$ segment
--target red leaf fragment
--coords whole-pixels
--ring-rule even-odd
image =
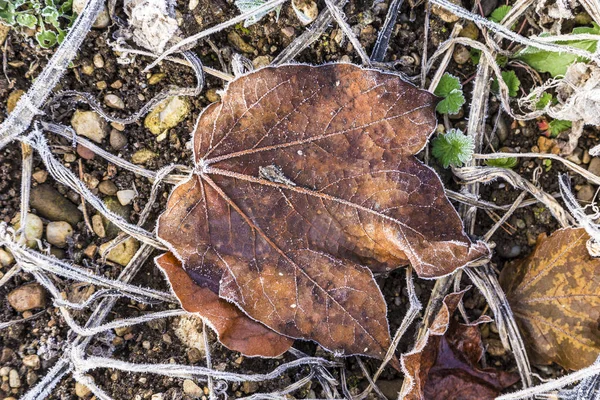
[[[207,321],[217,334],[221,343],[229,349],[240,352],[248,356],[276,357],[286,352],[293,345],[293,340],[278,334],[261,324],[249,318],[234,305],[220,298],[210,290],[197,285],[182,268],[180,262],[170,253],[165,253],[155,259],[156,264],[160,267],[167,277],[183,308],[188,312],[196,313]]]
[[[403,81],[398,76],[342,63],[317,67],[294,65],[262,69],[230,82],[220,102],[211,104],[200,116],[194,134],[195,171],[189,179],[175,188],[159,221],[158,235],[183,263],[183,268],[195,282],[234,303],[248,315],[277,332],[290,337],[316,341],[324,347],[339,354],[362,354],[382,358],[390,343],[385,303],[370,271],[387,271],[411,263],[422,277],[439,277],[490,253],[483,242],[473,244],[464,233],[460,219],[450,203],[436,174],[411,155],[421,150],[436,125],[434,96]]]
[[[516,383],[520,379],[517,374],[491,369],[479,369],[477,365],[483,354],[483,347],[481,337],[477,325],[482,322],[490,322],[489,318],[485,317],[469,325],[460,324],[451,319],[465,291],[447,295],[440,310],[426,335],[415,346],[415,350],[402,356],[402,365],[406,376],[411,382],[409,388],[402,398],[408,400],[489,400],[496,398],[502,390]]]

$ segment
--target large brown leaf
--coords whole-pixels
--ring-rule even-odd
[[[241,307],[250,317],[289,337],[315,340],[328,349],[344,354],[364,354],[381,358],[390,342],[384,300],[369,271],[386,271],[411,263],[422,277],[439,277],[489,253],[484,243],[472,244],[463,232],[461,221],[446,197],[437,175],[412,156],[424,146],[435,125],[435,97],[392,75],[347,64],[316,67],[297,65],[262,69],[231,82],[219,102],[211,105],[200,115],[194,135],[195,173],[171,193],[166,210],[159,219],[158,235],[176,254],[193,280]]]
[[[529,354],[533,361],[539,364],[557,363],[567,369],[577,370],[592,365],[600,352],[600,260],[589,255],[586,245],[589,236],[583,228],[575,229],[569,228],[556,231],[549,237],[541,236],[535,249],[530,256],[525,259],[505,266],[499,278],[527,345]]]
[[[293,340],[278,334],[261,324],[249,318],[233,304],[229,303],[207,288],[197,285],[182,268],[179,260],[169,252],[155,258],[156,264],[163,270],[182,306],[186,311],[197,314],[204,318],[217,334],[220,342],[231,350],[238,351],[248,356],[276,357],[284,353],[291,347]]]
[[[516,383],[520,379],[517,374],[491,369],[480,369],[477,365],[483,354],[483,347],[479,330],[477,324],[483,322],[490,322],[489,318],[483,318],[474,323],[467,325],[452,320],[452,316],[463,296],[464,291],[447,295],[443,301],[443,305],[427,333],[415,346],[415,350],[402,356],[402,365],[409,383],[408,389],[402,398],[406,400],[490,400],[496,398],[502,390]]]

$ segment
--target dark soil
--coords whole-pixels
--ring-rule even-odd
[[[151,73],[165,73],[165,78],[156,85],[148,85],[149,75],[141,72],[151,60],[140,56],[130,65],[118,65],[114,52],[106,45],[114,29],[94,30],[87,36],[79,56],[55,90],[75,90],[94,94],[100,101],[108,92],[118,95],[125,103],[125,110],[114,114],[125,116],[140,108],[143,104],[168,86],[193,87],[196,79],[190,69],[166,61]],[[11,389],[4,377],[0,388],[0,398],[20,397],[46,373],[60,356],[67,343],[68,327],[57,310],[50,304],[35,318],[0,331],[0,365],[18,369],[22,387]],[[174,332],[174,319],[133,326],[123,337],[111,333],[102,335],[92,342],[91,352],[137,363],[176,363],[204,365],[204,361],[182,343]],[[142,120],[125,128],[126,147],[113,153],[128,160],[137,149],[146,148],[160,155],[143,166],[153,171],[172,163],[190,164],[191,153],[187,145],[197,116],[209,102],[205,95],[207,90],[224,86],[221,80],[208,76],[203,94],[191,99],[193,110],[188,118],[170,131],[166,139],[160,142],[143,125]],[[210,37],[228,66],[232,55],[239,52],[228,40],[228,33],[236,32],[256,51],[242,54],[252,60],[260,56],[274,57],[304,30],[287,3],[276,22],[273,13],[248,29],[238,25]],[[554,231],[558,227],[548,211],[539,204],[518,210],[492,239],[497,249],[493,261],[498,270],[508,260],[528,255],[539,233]],[[165,400],[188,398],[183,393],[182,380],[147,374],[132,374],[108,370],[97,370],[92,373],[95,382],[115,399],[148,399],[161,392]],[[387,61],[396,61],[397,70],[409,76],[419,75],[423,48],[423,5],[411,10],[406,1],[392,37]],[[8,61],[21,61],[5,71],[15,85],[10,89],[4,78],[0,79],[0,112],[6,115],[6,98],[16,89],[26,90],[47,61],[50,52],[42,52],[16,31],[9,34],[6,56]],[[10,222],[19,210],[21,148],[19,144],[12,144],[0,152],[0,219]],[[125,170],[116,169],[97,156],[94,160],[81,159],[84,172],[91,174],[99,180],[110,179],[121,189],[130,189],[133,183],[140,194],[131,208],[131,222],[136,222],[149,194],[151,183]],[[180,0],[178,6],[185,37],[237,15],[236,6],[223,0],[201,0],[193,12]],[[357,28],[361,42],[369,54],[385,17],[387,0],[374,8],[370,1],[352,1],[344,9],[350,25]],[[273,360],[245,358],[219,345],[213,336],[211,349],[213,365],[218,369],[242,373],[265,373],[294,357],[288,356]],[[334,25],[298,57],[295,61],[314,64],[344,60],[361,63],[347,40],[340,45],[331,36],[338,28]],[[389,308],[389,319],[392,332],[397,329],[408,307],[403,269],[378,278]],[[536,145],[540,133],[534,121],[521,127],[503,115],[510,132],[504,142],[492,141],[494,148],[508,147],[516,151],[528,151]],[[301,368],[290,371],[276,380],[254,385],[231,384],[226,392],[231,398],[281,389],[307,375],[308,369]],[[82,222],[75,229],[74,240],[65,251],[57,251],[58,255],[85,265],[92,262],[83,252],[91,245],[100,245],[103,241],[89,231]],[[549,167],[540,160],[520,159],[515,171],[530,180],[535,167],[542,166],[540,185],[548,194],[558,192],[556,173],[564,172],[556,162]],[[0,289],[0,322],[23,318],[9,306],[5,296],[12,290],[34,279],[23,272]],[[481,186],[481,198],[500,205],[511,204],[519,193],[502,182]],[[75,108],[88,109],[87,105],[63,99],[46,107],[46,118],[68,125]],[[149,259],[133,283],[164,290],[168,289],[163,276]],[[139,316],[148,311],[162,309],[121,299],[111,313],[109,319]],[[367,383],[355,359],[345,359],[348,371],[347,381],[351,393],[357,394]],[[447,36],[452,27],[433,16],[430,28],[429,55]],[[484,297],[475,289],[471,289],[465,299],[466,310],[473,319],[488,311]],[[193,50],[206,66],[222,69],[218,58],[207,42],[201,41]],[[49,398],[56,399],[76,398],[74,380],[68,376],[59,384]],[[510,354],[492,356],[485,354],[487,365],[515,372],[515,366]],[[68,154],[78,155],[67,140],[49,136],[49,141],[62,159]],[[152,229],[157,216],[163,210],[170,186],[162,188],[146,228]],[[462,66],[452,63],[447,71],[467,81],[476,69],[470,62]],[[495,222],[486,212],[479,210],[475,235],[483,235]],[[381,378],[394,390],[400,390],[402,375],[388,367]],[[320,386],[315,382],[293,394],[294,398],[322,397]],[[56,283],[70,297],[86,291],[87,287],[58,279]],[[426,306],[433,281],[416,280],[417,295]],[[497,343],[499,338],[496,329],[485,324],[482,328],[485,346]],[[22,358],[29,354],[39,354],[42,361],[41,368],[35,371],[23,365]],[[99,264],[97,273],[115,278],[122,268],[112,263]],[[103,57],[104,67],[94,69],[90,76],[82,72],[98,53]],[[298,343],[296,347],[307,353],[332,358],[311,344]],[[402,342],[398,351],[403,352],[411,348],[416,330],[413,326]],[[451,189],[459,189],[450,174],[431,161]],[[587,130],[579,145],[584,149],[597,137],[595,131]],[[78,203],[78,196],[47,179],[69,198]],[[498,104],[493,102],[488,121],[491,133]],[[84,324],[90,312],[75,313],[80,324]],[[80,171],[78,162],[65,162],[77,175]],[[552,368],[537,372],[546,376],[558,373],[559,369]],[[457,127],[465,126],[465,117],[449,121]],[[368,369],[376,371],[378,361],[365,360]],[[34,172],[45,168],[40,160],[35,157]],[[97,84],[105,81],[108,88],[100,90]],[[465,93],[469,94],[471,84],[466,84]],[[110,150],[107,140],[102,146]],[[326,6],[319,1],[319,10]]]

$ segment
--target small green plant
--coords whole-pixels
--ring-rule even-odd
[[[506,157],[508,158],[490,159],[485,161],[485,164],[492,167],[496,167],[510,169],[514,168],[517,164],[518,162],[516,157]]]
[[[549,124],[549,128],[548,132],[549,132],[551,137],[556,137],[561,133],[571,128],[572,127],[572,123],[571,121],[555,119],[551,121],[550,120]]]
[[[494,22],[499,23],[502,21],[512,8],[512,6],[504,5],[502,5],[494,10],[491,14],[488,19]]]
[[[75,16],[72,11],[72,0],[44,0],[43,3],[37,0],[0,0],[0,21],[7,25],[19,28],[25,28],[35,30],[35,38],[41,48],[50,48],[64,40],[67,31],[75,19]]]
[[[539,110],[543,110],[545,107],[554,102],[554,98],[553,98],[552,94],[545,92],[540,96],[536,104],[536,109]]]
[[[432,154],[440,163],[444,168],[448,168],[450,166],[457,167],[461,166],[472,158],[474,150],[474,145],[473,138],[464,134],[460,129],[451,129],[450,131],[435,138],[432,143]]]
[[[510,70],[511,71],[502,71],[501,74],[504,81],[508,87],[509,91],[509,97],[513,97],[517,96],[520,85],[520,81],[516,75],[514,71]],[[492,90],[497,93],[499,92],[499,83],[497,78],[495,78],[492,84]]]
[[[457,114],[462,106],[465,102],[465,99],[463,93],[462,86],[458,78],[447,73],[445,73],[442,77],[434,92],[435,95],[444,98],[437,104],[436,111],[442,114]]]
[[[548,72],[553,77],[565,74],[569,66],[577,61],[589,61],[583,57],[567,53],[562,53],[543,50],[529,46],[516,54],[516,58],[520,59],[539,72]],[[588,39],[582,40],[569,40],[557,41],[556,43],[570,46],[589,51],[595,53],[597,46],[597,40]],[[594,23],[592,27],[577,27],[572,30],[572,35],[583,34],[589,34],[596,35],[600,34],[600,26]]]

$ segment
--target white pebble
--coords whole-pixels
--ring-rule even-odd
[[[116,193],[118,199],[120,203],[124,206],[130,204],[132,200],[136,197],[136,192],[133,190],[121,190]]]
[[[62,221],[57,221],[55,222],[50,222],[47,227],[46,234],[46,238],[49,243],[53,245],[61,248],[66,246],[68,240],[73,234],[73,230],[71,226],[68,222]]]

